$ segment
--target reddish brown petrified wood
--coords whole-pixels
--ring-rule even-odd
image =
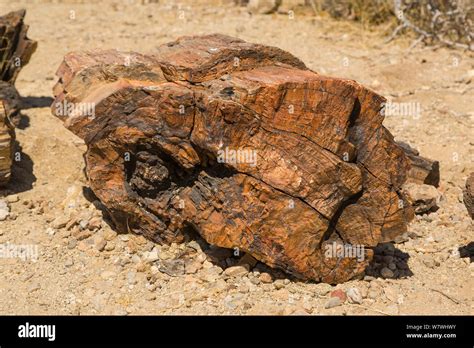
[[[382,125],[383,117],[380,112],[385,99],[353,81],[319,75],[306,67],[299,59],[277,48],[254,44],[222,35],[183,38],[162,46],[152,55],[112,51],[71,53],[66,56],[58,71],[59,81],[54,89],[56,99],[52,109],[71,131],[83,138],[88,147],[85,157],[87,173],[91,188],[109,211],[118,229],[142,234],[160,243],[182,241],[184,228],[194,228],[208,243],[227,248],[239,248],[265,263],[302,278],[335,283],[345,281],[363,272],[372,256],[370,248],[405,232],[412,213],[400,190],[409,169],[409,161],[390,133]],[[327,257],[326,246],[334,243],[361,244],[367,248],[364,261],[353,257]],[[220,150],[247,150],[257,156],[253,162],[219,161]],[[95,105],[94,112],[84,112],[84,105]],[[67,113],[57,106],[74,105]]]
[[[0,186],[6,184],[10,178],[11,172],[12,157],[14,142],[14,129],[13,125],[18,123],[20,119],[20,107],[21,99],[14,85],[17,76],[22,67],[27,64],[37,45],[36,42],[27,38],[27,34],[28,26],[24,24],[23,20],[25,15],[25,10],[19,10],[0,17]]]

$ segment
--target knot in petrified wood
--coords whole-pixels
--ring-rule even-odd
[[[385,99],[353,81],[322,76],[310,70],[297,58],[277,48],[254,44],[222,35],[186,37],[162,46],[152,55],[112,51],[69,53],[58,70],[59,81],[54,90],[56,99],[52,109],[71,131],[84,139],[88,147],[85,157],[87,173],[91,188],[109,211],[118,229],[136,232],[162,243],[182,240],[184,228],[193,228],[209,243],[228,248],[239,248],[265,263],[306,279],[340,282],[362,273],[372,256],[370,248],[363,255],[327,256],[334,243],[372,247],[403,233],[412,214],[400,191],[409,167],[408,160],[389,132],[382,125],[381,109]],[[69,114],[58,113],[55,105],[68,103],[74,106]],[[80,105],[89,103],[94,106],[94,113],[84,113]]]

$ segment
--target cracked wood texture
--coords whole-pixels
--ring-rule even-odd
[[[371,248],[404,232],[413,213],[400,191],[410,165],[405,154],[382,124],[381,109],[385,99],[354,81],[323,76],[311,71],[299,59],[277,48],[253,44],[223,34],[182,38],[159,47],[156,53],[147,55],[114,51],[80,52],[67,54],[58,70],[59,81],[54,88],[53,113],[64,121],[64,125],[87,143],[86,171],[92,190],[108,210],[118,230],[138,233],[160,243],[180,242],[186,229],[195,229],[208,243],[227,248],[238,248],[270,266],[279,268],[300,278],[333,283],[343,282],[362,273],[374,254]],[[363,261],[354,256],[332,257],[327,252],[332,243],[362,245],[366,247]],[[252,161],[221,159],[225,150],[244,151],[256,155]],[[87,105],[94,105],[94,112],[84,112]],[[74,105],[66,112],[57,106]]]
[[[36,49],[38,43],[27,38],[28,26],[24,24],[23,20],[26,13],[24,9],[0,16],[0,186],[4,185],[9,181],[11,174],[12,156],[14,149],[14,141],[15,137],[14,126],[20,122],[20,115],[21,99],[14,85],[16,78],[22,67],[28,63],[31,56]]]

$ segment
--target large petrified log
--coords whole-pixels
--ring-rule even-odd
[[[209,243],[228,248],[237,247],[270,266],[280,268],[298,277],[334,283],[344,281],[363,272],[373,254],[371,248],[404,232],[413,214],[400,189],[406,178],[410,162],[382,124],[381,109],[385,99],[353,81],[322,76],[310,70],[297,58],[277,48],[253,44],[222,35],[186,37],[162,46],[152,55],[112,51],[69,53],[58,70],[59,81],[54,90],[53,113],[64,121],[66,127],[85,140],[88,148],[85,155],[86,171],[92,190],[108,209],[118,229],[142,234],[160,243],[183,240],[183,230],[193,228]],[[368,247],[362,255],[331,253],[331,246],[344,244]]]
[[[14,125],[18,125],[20,118],[21,99],[14,85],[17,76],[22,67],[28,63],[37,46],[37,43],[27,38],[27,34],[28,26],[24,24],[23,20],[26,13],[26,10],[19,10],[0,17],[0,186],[6,184],[10,178],[14,140]]]

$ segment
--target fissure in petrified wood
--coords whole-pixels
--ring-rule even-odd
[[[359,244],[370,248],[405,231],[412,214],[400,191],[409,167],[408,159],[382,124],[381,109],[385,99],[353,81],[322,76],[310,70],[297,58],[277,48],[253,44],[222,35],[183,38],[162,46],[152,55],[111,51],[72,53],[66,56],[58,71],[59,81],[55,88],[53,111],[71,131],[84,139],[88,147],[85,157],[87,174],[92,189],[109,211],[118,229],[140,233],[158,242],[165,243],[182,240],[184,228],[192,227],[209,243],[228,248],[237,247],[270,266],[280,268],[298,277],[335,283],[345,281],[362,272],[372,257],[372,251],[366,248],[364,260],[356,257],[326,257],[327,246],[333,243]],[[252,161],[222,160],[222,152],[238,150],[253,154]],[[57,105],[75,105],[68,114],[60,112]],[[94,105],[93,114],[83,112],[85,104]]]

